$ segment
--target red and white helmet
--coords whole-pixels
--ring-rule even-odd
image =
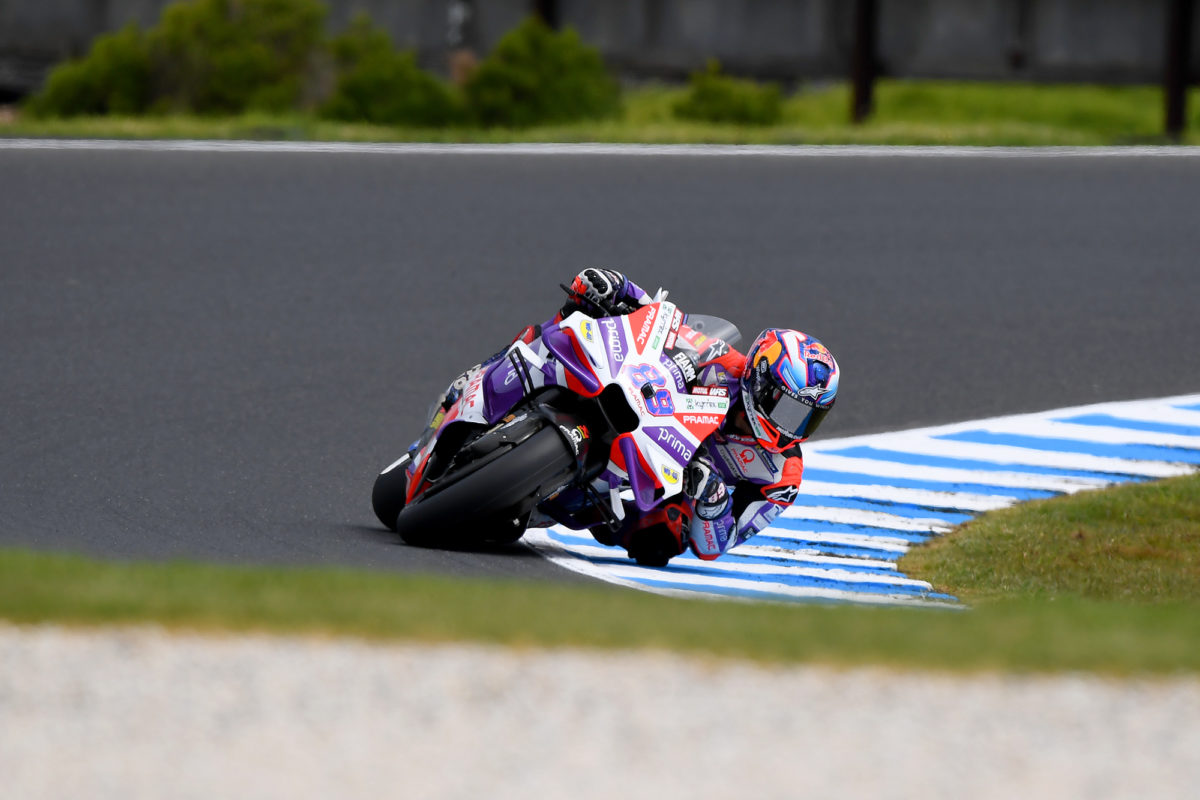
[[[746,367],[741,380],[741,391],[749,424],[760,446],[771,452],[781,452],[805,440],[814,433],[836,400],[840,373],[837,363],[826,346],[818,340],[798,331],[786,329],[767,329],[758,336],[748,350]]]

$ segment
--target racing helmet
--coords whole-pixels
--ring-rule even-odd
[[[760,333],[747,352],[746,368],[741,379],[741,391],[749,425],[760,446],[769,451],[779,453],[805,440],[815,432],[836,400],[840,372],[836,361],[826,346],[818,340],[798,331],[785,329],[768,329]]]

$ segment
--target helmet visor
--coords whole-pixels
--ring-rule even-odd
[[[756,394],[757,405],[762,412],[781,433],[799,440],[808,438],[815,432],[829,411],[829,407],[821,408],[787,394],[766,380],[760,380],[759,390]]]

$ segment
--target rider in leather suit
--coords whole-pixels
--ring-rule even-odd
[[[602,544],[623,546],[640,564],[661,565],[690,547],[699,559],[713,560],[769,525],[780,512],[795,500],[804,470],[800,445],[814,432],[835,401],[840,374],[836,360],[821,342],[795,330],[767,329],[758,336],[744,355],[722,341],[705,337],[684,325],[679,335],[699,352],[697,385],[725,388],[733,403],[724,423],[700,448],[686,470],[684,495],[642,515],[629,503],[623,527],[614,535],[601,525],[591,531]],[[567,290],[570,298],[551,322],[557,322],[577,310],[595,316],[631,313],[651,300],[648,294],[618,271],[591,268],[581,271]],[[541,326],[529,326],[518,338],[528,343],[541,334]]]

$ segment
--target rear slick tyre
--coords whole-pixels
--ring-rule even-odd
[[[451,472],[426,494],[412,502],[399,513],[395,529],[407,544],[452,549],[515,541],[521,537],[531,506],[567,483],[574,475],[577,467],[576,456],[553,427],[545,427],[478,467],[467,466],[461,478]]]

